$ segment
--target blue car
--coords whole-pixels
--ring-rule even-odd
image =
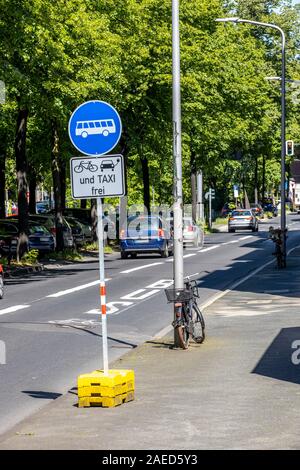
[[[166,222],[161,218],[157,216],[133,216],[128,218],[126,229],[122,229],[120,233],[120,240],[121,258],[126,259],[130,253],[131,257],[136,257],[138,253],[158,253],[164,258],[168,257],[173,252],[173,241],[171,231]]]

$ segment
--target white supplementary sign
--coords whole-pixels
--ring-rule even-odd
[[[70,173],[71,177],[72,197],[76,199],[111,197],[125,196],[125,183],[124,160],[122,155],[106,155],[98,158],[96,157],[72,158],[70,162],[71,169]]]

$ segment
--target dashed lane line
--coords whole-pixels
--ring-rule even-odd
[[[75,292],[91,287],[97,285],[99,285],[99,280],[97,280],[89,283],[77,286],[73,288],[72,288],[57,292],[53,294],[47,295],[46,298],[56,298]],[[112,279],[110,278],[106,278],[105,280],[106,282],[108,281]]]
[[[17,305],[13,306],[0,310],[0,315],[2,315],[15,312],[19,310],[24,309],[30,307],[30,305]]]
[[[125,270],[120,272],[120,274],[126,274],[140,270],[155,266],[163,264],[163,262],[155,262],[157,263],[153,263],[137,267]]]

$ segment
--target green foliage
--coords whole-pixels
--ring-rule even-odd
[[[69,191],[68,159],[75,154],[66,133],[68,120],[74,108],[85,100],[100,99],[113,103],[119,111],[123,122],[123,135],[117,150],[125,154],[127,164],[128,204],[143,203],[143,185],[141,159],[147,158],[151,185],[154,189],[156,204],[171,203],[173,180],[172,147],[172,67],[171,0],[93,0],[86,2],[78,0],[0,0],[0,71],[0,79],[6,82],[7,102],[0,106],[0,150],[6,152],[6,186],[15,189],[15,169],[12,161],[16,111],[20,104],[29,108],[27,151],[31,169],[36,173],[38,183],[51,188],[51,152],[53,148],[53,127],[57,128],[59,137],[59,155],[67,170],[67,203],[73,205]],[[183,186],[185,202],[191,203],[190,175],[192,166],[203,170],[205,186],[215,187],[219,205],[231,198],[233,184],[244,185],[251,199],[255,183],[255,159],[259,161],[259,176],[262,171],[262,158],[266,158],[266,189],[271,193],[277,189],[280,179],[280,92],[278,83],[265,80],[267,76],[280,75],[280,58],[279,37],[276,32],[244,25],[233,26],[216,23],[214,18],[238,14],[251,19],[271,22],[282,26],[287,33],[287,76],[300,79],[300,61],[296,60],[299,43],[299,12],[286,0],[230,0],[180,0],[181,39],[181,59]],[[299,118],[299,100],[293,100],[296,91],[289,89],[287,95],[287,137],[295,140],[300,131]],[[261,175],[258,182],[262,186]]]
[[[39,252],[38,250],[33,249],[24,254],[22,258],[21,264],[28,265],[34,265],[36,264],[38,260]]]

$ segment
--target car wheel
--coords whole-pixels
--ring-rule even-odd
[[[230,228],[228,230],[229,233],[235,233],[235,230]]]
[[[257,226],[255,231],[258,232],[259,231],[259,227]]]
[[[131,258],[135,259],[136,257],[137,259],[137,253],[131,253]]]
[[[126,252],[122,251],[121,252],[121,259],[127,259],[128,255]]]
[[[0,275],[0,299],[2,299],[4,295],[4,284],[3,277],[4,276]]]
[[[161,257],[164,258],[168,258],[169,254],[169,250],[168,245],[166,242],[164,250],[161,253]]]

